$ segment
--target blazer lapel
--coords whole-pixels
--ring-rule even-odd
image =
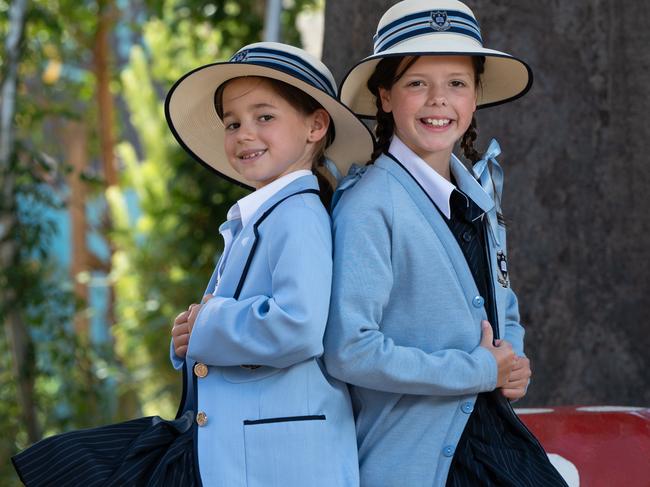
[[[223,269],[218,289],[217,295],[224,297],[234,297],[241,275],[245,268],[256,238],[254,232],[255,223],[263,216],[266,211],[283,198],[298,192],[309,189],[313,189],[318,190],[318,185],[316,177],[312,175],[307,175],[294,180],[275,194],[261,205],[251,218],[246,227],[241,230],[234,240]]]

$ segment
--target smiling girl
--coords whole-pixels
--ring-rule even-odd
[[[377,147],[368,166],[356,169],[338,186],[333,213],[334,274],[325,359],[329,373],[350,383],[358,437],[361,485],[370,487],[507,486],[565,486],[539,443],[515,415],[509,401],[524,397],[532,370],[523,350],[524,329],[519,322],[518,302],[510,286],[506,258],[506,235],[500,208],[502,175],[496,159],[499,145],[494,142],[482,160],[472,145],[476,137],[475,109],[510,101],[526,93],[533,78],[527,65],[509,55],[483,47],[478,23],[467,6],[455,0],[405,0],[389,8],[380,21],[375,38],[375,54],[361,61],[344,79],[340,98],[359,115],[376,118]],[[474,167],[472,174],[452,152],[458,142]]]
[[[220,230],[225,241],[224,251],[208,285],[203,304],[195,304],[176,318],[172,332],[171,358],[176,368],[185,368],[193,378],[184,409],[194,411],[199,470],[203,485],[213,487],[286,487],[323,486],[357,487],[359,481],[355,432],[349,396],[345,384],[326,375],[321,359],[331,289],[332,249],[330,221],[326,207],[332,190],[324,167],[345,172],[353,161],[363,161],[372,151],[372,137],[362,123],[337,100],[334,80],[324,65],[300,49],[278,43],[259,43],[243,47],[229,62],[203,66],[180,79],[167,96],[167,119],[178,141],[201,162],[225,177],[255,190],[232,206]]]

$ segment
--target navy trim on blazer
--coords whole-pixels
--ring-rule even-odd
[[[322,421],[326,420],[326,415],[307,415],[305,416],[298,416],[282,417],[270,418],[255,420],[244,420],[243,424],[248,426],[251,425],[288,422],[305,421]]]
[[[184,412],[186,405],[186,398],[188,393],[187,386],[188,377],[187,376],[187,365],[186,360],[184,360],[182,370],[182,392],[181,401],[178,407],[177,412],[175,418],[176,419],[180,418]]]
[[[318,195],[319,191],[315,189],[306,189],[286,196],[274,204],[267,210],[263,214],[254,224],[253,230],[255,239],[253,243],[244,268],[235,292],[233,298],[237,300],[240,294],[248,272],[259,240],[259,236],[258,227],[278,205],[287,199],[293,196],[310,193]]]

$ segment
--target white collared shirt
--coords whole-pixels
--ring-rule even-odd
[[[294,171],[279,178],[237,201],[229,210],[227,216],[227,220],[232,220],[236,218],[241,218],[242,224],[242,228],[246,227],[254,213],[270,198],[286,186],[300,177],[313,174],[310,170],[303,169]]]
[[[409,172],[423,188],[426,193],[440,210],[448,219],[451,217],[450,198],[452,193],[456,186],[442,176],[415,153],[394,134],[389,148],[389,152],[400,161]]]
[[[300,177],[313,174],[311,170],[297,170],[283,176],[255,191],[236,202],[229,210],[227,214],[227,222],[241,219],[241,230],[247,226],[253,216],[262,205],[278,192],[292,182]],[[224,225],[221,230],[221,234],[224,240],[224,246],[223,257],[217,271],[217,284],[220,279],[229,251],[234,239],[233,229],[234,225]],[[215,287],[214,293],[216,295],[218,284]]]

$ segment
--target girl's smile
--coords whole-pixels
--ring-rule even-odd
[[[449,171],[449,159],[455,143],[460,139],[469,126],[476,107],[476,87],[473,62],[469,56],[421,56],[394,84],[390,90],[379,88],[383,111],[392,113],[395,124],[395,134],[412,150],[441,174],[448,177]]]

